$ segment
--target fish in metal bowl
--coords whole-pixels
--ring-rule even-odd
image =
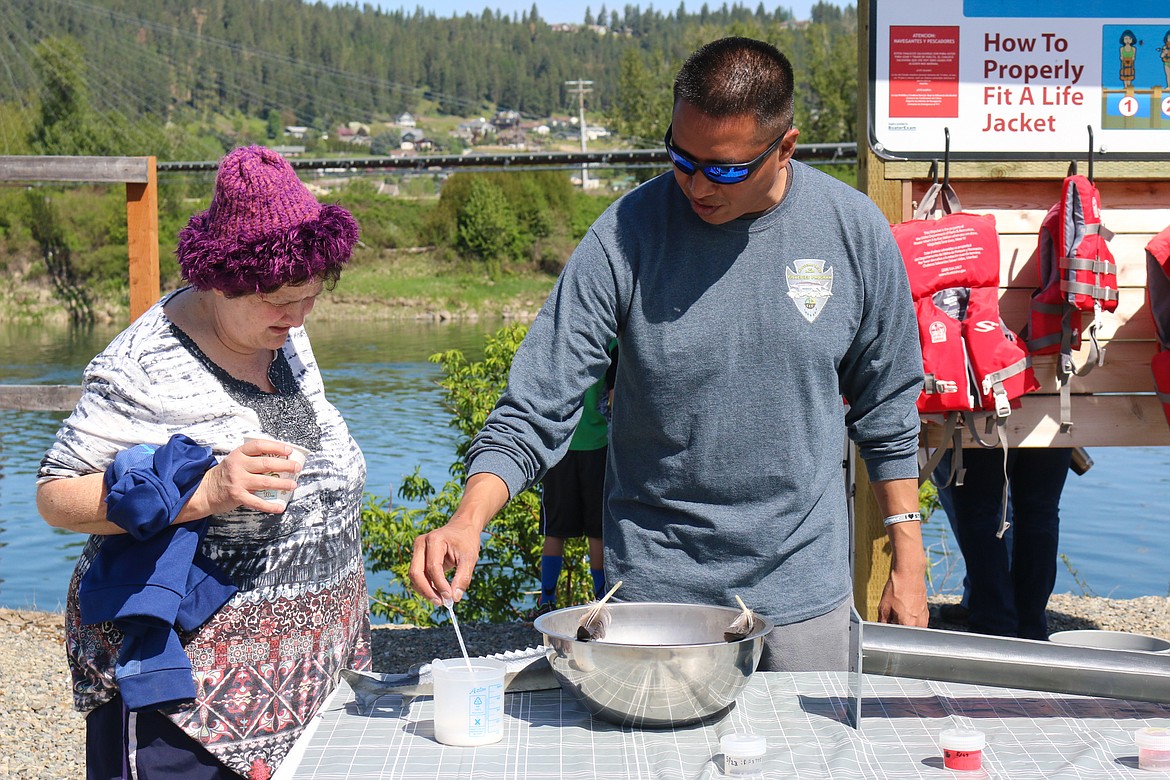
[[[742,611],[733,607],[668,603],[617,602],[608,604],[610,621],[601,640],[577,640],[577,628],[590,605],[560,609],[538,617],[533,626],[543,634],[549,663],[563,690],[578,698],[591,713],[618,725],[654,728],[681,726],[710,719],[728,710],[755,670],[762,653],[764,636],[774,627],[771,621],[755,614],[750,632],[730,642],[724,635]]]

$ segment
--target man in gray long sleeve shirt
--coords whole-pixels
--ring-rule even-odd
[[[461,596],[478,556],[480,531],[511,496],[535,483],[564,452],[576,423],[581,396],[609,364],[605,346],[617,335],[621,351],[607,475],[605,525],[607,581],[623,581],[621,599],[734,605],[735,594],[779,625],[767,642],[761,668],[793,670],[844,668],[851,583],[846,499],[840,464],[845,431],[859,445],[891,538],[894,564],[879,610],[881,620],[925,626],[925,561],[918,522],[897,522],[917,511],[917,397],[923,380],[915,317],[901,258],[884,216],[863,194],[791,159],[799,131],[792,127],[792,74],[786,58],[769,45],[745,39],[724,39],[705,46],[690,57],[675,81],[675,106],[666,141],[675,168],[622,197],[601,216],[582,241],[515,356],[507,390],[468,451],[468,489],[449,524],[417,539],[410,576],[424,597]]]

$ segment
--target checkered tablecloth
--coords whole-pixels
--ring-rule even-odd
[[[768,747],[760,777],[848,779],[898,778],[1092,778],[1150,778],[1158,775],[1138,769],[1134,732],[1143,725],[1170,726],[1170,705],[868,675],[863,676],[861,730],[847,726],[848,673],[755,673],[729,713],[715,722],[677,729],[649,730],[619,727],[592,717],[575,699],[559,690],[506,695],[504,736],[500,743],[476,748],[447,748],[434,740],[432,698],[422,696],[406,704],[397,696],[383,696],[368,716],[357,714],[352,692],[344,683],[322,713],[313,733],[303,741],[299,757],[281,769],[290,777],[329,780],[456,778],[491,780],[666,778],[723,778],[719,737],[737,730],[766,736]],[[943,768],[938,733],[958,725],[983,730],[987,738],[982,771],[957,773]]]

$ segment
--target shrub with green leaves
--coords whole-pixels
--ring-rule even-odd
[[[486,339],[483,361],[469,362],[458,349],[435,355],[430,359],[442,366],[444,401],[453,416],[449,424],[461,433],[450,469],[452,478],[438,492],[417,470],[403,481],[397,495],[407,502],[426,502],[421,508],[412,508],[368,495],[362,514],[362,532],[366,558],[373,572],[391,572],[396,588],[376,590],[370,611],[394,622],[425,626],[444,622],[447,613],[412,592],[408,574],[415,536],[446,524],[461,498],[466,477],[464,459],[472,438],[480,430],[505,387],[512,359],[528,328],[524,324],[511,324]],[[505,622],[518,619],[534,601],[530,593],[539,585],[539,564],[543,539],[539,531],[539,488],[529,489],[512,498],[485,531],[478,564],[466,596],[460,607],[460,617],[467,622]],[[584,539],[567,540],[564,568],[556,602],[563,605],[586,602],[592,598],[592,586],[587,567],[587,549]]]
[[[456,214],[456,246],[462,253],[476,257],[484,262],[492,279],[498,277],[504,263],[518,258],[522,243],[516,216],[499,187],[485,178],[476,178],[472,182],[466,199]]]
[[[322,202],[338,202],[353,213],[361,228],[361,240],[364,245],[378,249],[385,249],[417,246],[420,242],[419,234],[424,215],[434,207],[434,202],[399,198],[379,193],[374,183],[365,179],[355,179],[341,191]]]
[[[512,263],[544,264],[549,245],[563,245],[573,234],[579,204],[568,176],[559,171],[462,172],[451,176],[443,185],[438,206],[429,214],[425,227],[426,237],[437,246],[453,246],[463,257],[487,263],[489,272],[495,275]]]

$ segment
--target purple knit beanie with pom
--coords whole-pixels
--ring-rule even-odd
[[[278,152],[256,145],[234,149],[220,162],[210,209],[192,217],[180,233],[176,253],[183,277],[199,290],[219,290],[230,297],[273,290],[287,284],[300,284],[316,277],[336,279],[342,267],[348,260],[359,233],[357,222],[348,211],[337,205],[321,205],[298,178],[289,163]]]

